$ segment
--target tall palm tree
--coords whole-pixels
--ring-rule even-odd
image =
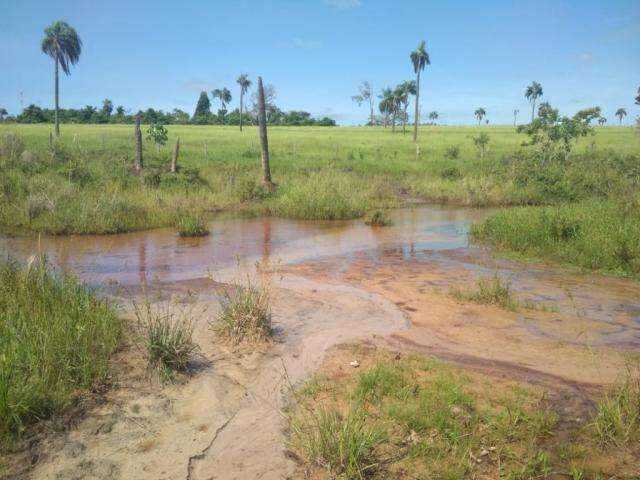
[[[514,120],[514,127],[516,126],[517,118],[518,113],[519,115],[519,109],[515,109],[513,110]]]
[[[70,66],[76,64],[79,60],[82,47],[82,42],[77,33],[70,25],[63,21],[56,21],[44,30],[45,35],[42,41],[41,46],[42,51],[54,60],[55,67],[54,71],[55,81],[54,87],[55,103],[55,133],[58,138],[60,134],[59,125],[59,68],[61,68],[66,75],[70,75]]]
[[[416,49],[410,55],[411,60],[416,74],[416,93],[414,123],[413,142],[417,141],[417,135],[419,120],[419,104],[420,82],[420,74],[426,65],[430,65],[430,60],[429,55],[426,50],[425,41],[422,41]]]
[[[5,116],[8,114],[7,110],[4,108],[0,108],[0,121],[3,121]]]
[[[535,114],[535,107],[536,101],[539,97],[543,96],[543,90],[541,85],[537,82],[533,81],[531,85],[528,86],[525,92],[525,98],[532,104],[532,108],[531,121],[533,122]]]
[[[478,120],[478,125],[480,125],[482,120],[486,115],[486,112],[484,108],[480,107],[474,112],[474,114]]]
[[[622,108],[620,108],[616,111],[615,115],[619,118],[620,125],[622,123],[623,117],[624,117],[628,114],[627,113],[626,109]]]
[[[599,117],[598,119],[598,123],[600,126],[604,125],[607,121],[608,120],[604,117]]]
[[[213,98],[218,98],[220,102],[221,106],[220,112],[222,117],[222,122],[224,125],[224,118],[226,111],[226,105],[231,102],[232,98],[231,92],[225,87],[221,89],[216,89],[211,92]]]
[[[247,74],[241,74],[236,81],[240,87],[240,131],[242,131],[243,123],[243,99],[244,95],[248,90],[251,85],[251,81],[249,79]]]
[[[429,118],[435,125],[435,123],[439,117],[439,115],[437,111],[433,111],[429,113]]]

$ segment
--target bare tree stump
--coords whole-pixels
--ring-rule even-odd
[[[135,147],[136,151],[135,162],[134,169],[138,172],[142,171],[143,166],[142,136],[140,126],[140,115],[136,115],[134,135],[135,139]]]
[[[269,158],[269,154],[266,119],[266,112],[263,83],[262,79],[259,75],[258,80],[258,118],[261,149],[261,155],[263,174],[263,183],[269,190],[273,190],[275,186],[271,178]]]
[[[178,156],[179,156],[180,142],[179,137],[178,137],[173,151],[170,169],[171,173],[176,173]]]

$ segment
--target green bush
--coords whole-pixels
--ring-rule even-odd
[[[183,237],[190,237],[205,236],[209,234],[209,230],[201,213],[189,213],[179,214],[176,223],[176,227],[180,236]]]

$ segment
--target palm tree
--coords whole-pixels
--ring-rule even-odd
[[[0,121],[3,121],[5,116],[8,114],[7,110],[4,108],[0,108]]]
[[[439,117],[439,116],[438,112],[434,111],[433,111],[429,113],[429,118],[432,122],[434,125],[435,123]]]
[[[426,65],[430,65],[430,61],[429,54],[427,53],[424,40],[422,41],[418,47],[410,55],[411,61],[413,65],[416,76],[416,93],[414,123],[413,141],[417,142],[417,133],[419,121],[419,103],[420,81],[420,74]]]
[[[598,119],[598,123],[600,126],[604,125],[607,121],[608,120],[604,117],[599,117]]]
[[[514,127],[516,126],[517,116],[519,114],[519,110],[518,109],[514,109],[513,111],[514,119]]]
[[[221,106],[221,110],[220,111],[222,119],[222,123],[224,124],[224,116],[226,112],[226,105],[231,102],[232,99],[231,92],[225,87],[221,89],[216,89],[211,92],[213,98],[218,98],[220,102]]]
[[[243,99],[244,95],[248,90],[251,85],[251,81],[249,79],[247,74],[241,74],[236,81],[240,87],[240,131],[242,131],[243,123]]]
[[[396,89],[394,93],[397,100],[398,109],[402,112],[403,134],[406,132],[406,122],[408,117],[407,112],[408,107],[410,100],[410,95],[415,95],[417,91],[416,87],[416,83],[413,81],[404,81],[396,87]]]
[[[486,112],[484,108],[480,107],[474,112],[474,114],[478,120],[478,124],[479,126],[482,120],[486,115]]]
[[[379,103],[379,108],[380,112],[384,115],[384,127],[386,128],[388,124],[389,116],[393,110],[393,91],[388,87],[382,90],[381,95],[379,95],[380,100]]]
[[[60,136],[59,125],[59,68],[61,67],[63,71],[66,75],[70,75],[70,66],[77,63],[81,54],[82,42],[77,33],[70,25],[63,21],[56,21],[44,30],[45,35],[42,41],[41,46],[42,51],[54,60],[55,67],[54,71],[55,81],[54,87],[55,103],[55,130],[56,136]]]
[[[616,111],[615,115],[619,118],[620,125],[622,123],[623,117],[624,117],[628,114],[627,113],[626,109],[622,108],[620,108]]]
[[[539,97],[543,96],[543,90],[541,85],[537,82],[533,81],[531,85],[528,86],[525,92],[525,98],[532,103],[532,111],[531,120],[533,123],[535,112],[535,107],[536,101]]]
[[[640,105],[640,86],[638,89],[638,94],[635,99],[635,103],[636,105]]]

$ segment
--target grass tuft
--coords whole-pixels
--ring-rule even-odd
[[[198,213],[187,213],[179,216],[176,222],[176,227],[180,236],[183,237],[191,237],[206,236],[210,234],[202,214]]]
[[[269,284],[264,280],[261,285],[255,285],[247,275],[245,284],[228,288],[224,291],[220,301],[220,311],[215,321],[212,325],[212,328],[237,344],[243,342],[257,342],[267,340],[272,334]]]
[[[391,226],[393,223],[389,217],[383,211],[379,210],[374,210],[376,211],[371,212],[366,216],[365,220],[365,224],[371,226]]]
[[[506,309],[514,311],[518,309],[520,303],[514,294],[509,284],[501,279],[496,273],[492,276],[478,279],[476,289],[467,291],[459,289],[453,289],[451,293],[453,297],[460,301],[470,301],[476,303],[490,305],[496,305]]]
[[[142,336],[150,367],[158,370],[163,378],[168,379],[173,378],[174,373],[186,371],[190,359],[199,347],[192,341],[193,331],[193,322],[188,312],[178,310],[169,303],[154,307],[146,297],[141,305],[134,303],[134,310]]]
[[[118,345],[123,325],[109,303],[96,297],[94,293],[73,277],[64,273],[51,271],[43,257],[32,257],[25,269],[10,261],[0,263],[0,440],[9,442],[21,433],[31,423],[59,412],[69,405],[81,391],[106,381],[109,370],[109,357]]]

